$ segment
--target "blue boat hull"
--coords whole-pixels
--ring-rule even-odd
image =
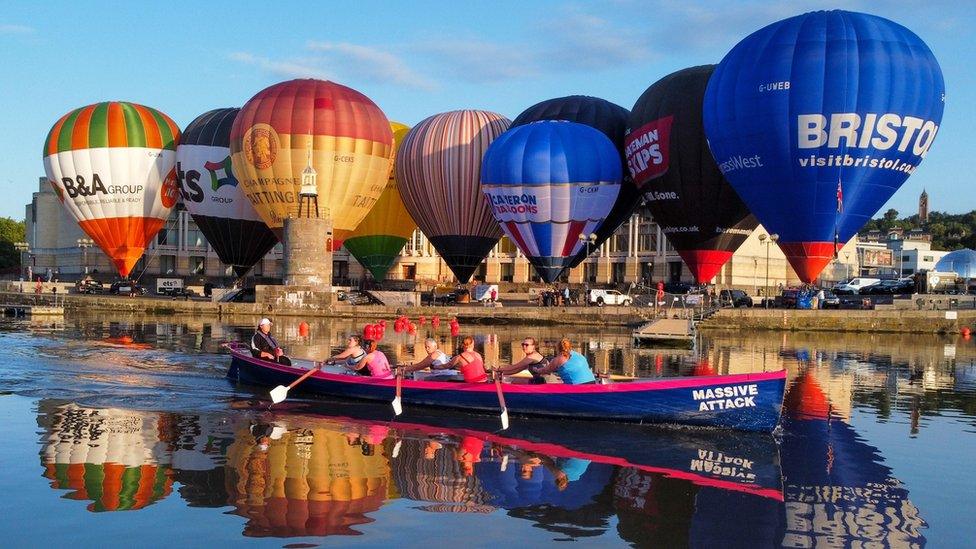
[[[785,371],[750,374],[667,379],[603,385],[572,386],[559,384],[539,385],[504,384],[505,403],[510,414],[624,422],[675,424],[770,432],[779,424],[785,385]],[[402,380],[402,401],[405,407],[417,405],[492,413],[499,413],[499,402],[493,383],[458,383]],[[295,389],[307,394],[390,402],[395,396],[395,381],[319,371]],[[232,364],[227,376],[237,382],[266,386],[287,385],[306,372],[305,368],[285,366],[256,359],[232,349]]]

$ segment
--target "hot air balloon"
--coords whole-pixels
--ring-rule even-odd
[[[281,239],[284,219],[297,215],[301,173],[308,163],[308,146],[311,141],[311,163],[317,174],[317,199],[320,215],[333,220],[333,251],[339,248],[342,242],[363,219],[386,187],[393,148],[392,132],[386,116],[369,98],[357,91],[333,82],[311,79],[299,79],[276,84],[260,92],[247,102],[235,119],[230,138],[233,169],[245,195],[271,230]]]
[[[508,130],[496,139],[485,154],[482,166],[482,188],[495,218],[508,236],[527,257],[546,284],[555,281],[570,264],[583,245],[579,238],[579,234],[588,234],[601,224],[614,205],[620,188],[622,172],[618,151],[607,137],[598,130],[586,125],[562,121],[541,121]]]
[[[129,102],[103,102],[76,109],[63,116],[51,129],[44,144],[43,157],[47,178],[61,202],[82,228],[113,262],[122,276],[127,277],[150,241],[162,227],[179,197],[175,168],[176,147],[181,132],[170,118],[155,109]]]
[[[502,234],[481,192],[480,179],[482,157],[491,142],[508,128],[510,121],[497,113],[475,110],[461,110],[434,115],[420,122],[405,137],[395,163],[395,174],[407,210],[460,281],[466,283]]]
[[[729,182],[767,230],[779,234],[779,244],[801,280],[811,283],[835,255],[837,246],[848,241],[914,171],[930,149],[941,122],[944,105],[944,81],[937,60],[920,38],[904,27],[881,17],[837,10],[808,13],[774,23],[745,38],[728,53],[710,79],[704,101],[704,124],[713,156]]]
[[[647,206],[663,232],[687,265],[700,284],[711,280],[756,227],[757,221],[724,177],[710,154],[701,121],[701,108],[706,86],[715,66],[707,65],[680,70],[663,78],[648,88],[636,102],[630,115],[626,140],[627,165],[635,182],[647,200]]]
[[[618,150],[623,165],[624,159],[624,141],[629,113],[627,109],[603,99],[587,96],[576,95],[546,100],[530,107],[521,113],[512,123],[512,128],[542,120],[561,120],[584,124],[597,129],[606,135]],[[570,263],[570,267],[576,267],[587,257],[587,250],[595,250],[614,234],[621,224],[628,219],[641,202],[640,193],[633,184],[627,171],[623,169],[623,179],[617,199],[610,212],[603,221],[591,234],[597,234],[596,242],[587,247],[582,247]]]
[[[229,136],[236,115],[240,109],[234,108],[214,109],[197,117],[185,128],[177,150],[177,178],[184,205],[223,263],[232,266],[238,276],[242,276],[268,253],[278,240],[245,197],[232,170],[229,146]]]
[[[392,162],[388,183],[379,199],[356,229],[347,237],[344,243],[347,250],[365,267],[371,272],[375,280],[383,280],[396,258],[416,229],[416,225],[404,205],[394,177]],[[395,151],[409,130],[408,126],[395,122],[391,122]]]

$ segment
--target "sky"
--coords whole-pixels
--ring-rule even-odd
[[[884,207],[913,214],[923,187],[929,192],[931,209],[956,213],[976,210],[976,192],[971,192],[973,139],[965,134],[976,127],[976,3],[970,0],[800,1],[611,0],[588,2],[510,1],[315,2],[238,2],[99,3],[95,2],[0,3],[0,190],[0,215],[20,219],[44,171],[40,152],[47,133],[57,119],[74,108],[105,100],[133,101],[162,110],[183,127],[199,114],[218,107],[241,106],[258,91],[280,81],[301,77],[330,79],[365,93],[392,119],[411,125],[433,114],[461,108],[489,109],[511,118],[540,100],[574,94],[594,95],[630,108],[647,87],[667,74],[689,66],[717,63],[741,38],[770,23],[811,10],[840,8],[883,16],[909,27],[927,43],[940,62],[946,83],[946,107],[938,137],[924,162]]]

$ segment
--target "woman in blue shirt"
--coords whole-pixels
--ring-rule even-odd
[[[572,350],[572,345],[568,338],[563,338],[558,345],[558,353],[553,359],[549,360],[548,365],[537,368],[529,368],[534,375],[541,376],[554,372],[564,383],[573,385],[595,383],[596,379],[585,357],[579,353]]]

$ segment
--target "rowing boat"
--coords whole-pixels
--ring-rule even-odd
[[[780,370],[772,372],[708,376],[644,379],[623,383],[573,385],[563,384],[505,384],[504,393],[509,413],[517,415],[625,422],[690,425],[751,431],[770,432],[779,424],[787,372]],[[473,383],[404,379],[402,383],[402,402],[404,406],[428,406],[497,414],[499,407],[495,386],[490,383]],[[340,367],[322,369],[313,373],[300,387],[301,392],[315,395],[392,402],[397,385],[394,379],[381,379],[347,373]],[[294,360],[290,366],[253,358],[245,344],[232,343],[226,345],[232,356],[228,377],[237,382],[271,387],[288,384],[307,373],[314,366],[310,361]]]

